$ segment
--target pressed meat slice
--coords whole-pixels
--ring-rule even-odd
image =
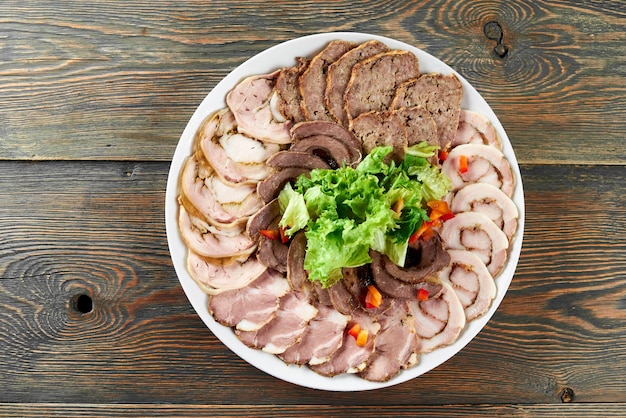
[[[517,228],[517,220],[519,216],[519,212],[514,202],[503,192],[495,186],[485,183],[472,183],[464,187],[455,193],[450,204],[450,209],[455,213],[472,211],[482,213],[488,216],[505,234],[510,242]]]
[[[302,98],[301,107],[306,120],[333,120],[331,116],[329,115],[324,102],[324,97],[327,83],[326,76],[328,67],[340,57],[355,46],[352,43],[340,40],[336,40],[330,42],[322,51],[313,58],[303,73],[299,77],[298,84]]]
[[[344,106],[344,95],[349,82],[353,66],[357,63],[376,54],[387,51],[388,47],[382,42],[376,40],[372,40],[363,43],[345,53],[338,59],[329,66],[327,73],[327,85],[325,93],[325,103],[330,115],[339,123],[347,127],[349,122]]]
[[[226,97],[226,103],[234,115],[239,131],[261,141],[279,144],[287,144],[291,143],[290,129],[292,124],[291,120],[281,121],[277,120],[272,110],[271,101],[280,69],[270,74],[258,75],[247,77],[235,86]]]
[[[308,66],[310,61],[309,59],[298,57],[296,66],[282,69],[277,79],[275,88],[278,96],[277,109],[286,118],[294,122],[299,122],[305,119],[302,112],[301,103],[302,99],[298,85],[298,80],[300,76]]]
[[[357,373],[364,369],[374,349],[375,343],[376,335],[380,329],[380,325],[376,320],[360,309],[353,311],[352,317],[347,326],[346,330],[351,328],[354,324],[358,323],[361,329],[367,330],[369,335],[366,344],[362,347],[356,344],[355,338],[347,332],[344,332],[342,345],[331,357],[328,361],[317,365],[310,365],[310,368],[319,374],[326,376],[335,376],[344,373]]]
[[[413,361],[412,357],[418,348],[418,339],[415,332],[414,319],[407,303],[400,301],[396,302],[377,319],[381,327],[376,337],[374,352],[368,360],[365,369],[359,373],[360,377],[370,381],[383,382],[387,381],[399,373],[401,369]]]
[[[407,145],[410,146],[417,144],[421,142],[426,142],[431,145],[439,145],[437,125],[429,112],[424,108],[420,106],[412,106],[414,107],[396,109],[395,113],[401,118],[406,130],[407,140]]]
[[[492,220],[482,213],[476,212],[463,212],[457,214],[451,219],[444,223],[441,231],[441,235],[445,242],[448,249],[464,249],[475,253],[485,264],[491,275],[495,278],[501,271],[507,259],[508,253],[507,251],[509,243],[505,235]]]
[[[449,250],[451,258],[451,265],[438,274],[439,279],[451,285],[464,308],[467,322],[483,314],[489,307],[496,294],[496,287],[495,282],[485,265],[479,257],[471,252],[466,250]]]
[[[291,291],[280,299],[280,306],[276,312],[276,316],[268,323],[256,331],[241,331],[237,330],[236,333],[242,342],[252,348],[257,348],[272,354],[279,354],[285,351],[300,340],[308,324],[316,315],[318,311],[314,306],[310,304],[307,296],[303,293]]]
[[[232,290],[243,288],[263,274],[267,269],[252,255],[243,261],[236,258],[212,259],[200,256],[192,251],[189,251],[187,257],[187,268],[191,276],[205,293],[213,295]]]
[[[373,111],[380,111],[389,109],[397,88],[408,80],[419,76],[419,65],[417,57],[409,51],[393,50],[375,55],[357,63],[353,66],[350,79],[344,96],[346,113],[350,127],[354,118],[361,114]]]
[[[420,337],[419,352],[424,353],[430,352],[437,348],[448,345],[455,342],[466,323],[464,310],[462,305],[451,286],[447,283],[443,283],[443,290],[439,297],[425,301],[408,301],[409,306],[414,317],[416,334]]]
[[[514,186],[514,178],[512,169],[508,161],[502,152],[496,148],[491,146],[479,144],[465,144],[454,147],[449,153],[442,165],[442,170],[450,180],[455,192],[468,184],[475,183],[486,183],[494,185],[503,191],[507,196],[512,197]],[[460,158],[467,158],[467,172],[461,173],[460,166]]]
[[[349,317],[341,314],[331,307],[319,303],[315,305],[318,310],[317,315],[308,324],[304,332],[300,341],[290,347],[283,353],[278,356],[287,363],[302,365],[308,363],[314,365],[321,364],[329,360],[333,353],[339,349],[343,341],[343,331],[348,323]]]
[[[422,106],[430,112],[437,125],[439,140],[439,144],[442,149],[448,148],[454,139],[459,123],[460,108],[463,95],[462,85],[457,77],[453,74],[448,75],[436,74],[423,74],[416,78],[405,82],[398,89],[391,105],[392,109],[398,109],[403,107]]]
[[[351,128],[355,135],[361,142],[363,151],[368,154],[375,148],[381,146],[391,146],[393,149],[392,153],[385,158],[388,164],[392,160],[400,163],[404,158],[405,150],[408,144],[407,131],[406,126],[396,112],[388,111],[370,111],[359,115],[352,120]]]
[[[451,147],[463,144],[473,143],[489,145],[502,150],[502,142],[494,127],[488,119],[483,114],[465,109],[461,109],[459,120],[459,124],[453,141]]]
[[[265,270],[263,274],[243,288],[231,290],[210,297],[208,307],[209,311],[218,322],[223,325],[236,328],[243,331],[253,331],[259,329],[273,319],[279,307],[280,298],[289,292],[290,288],[283,276],[272,270]]]

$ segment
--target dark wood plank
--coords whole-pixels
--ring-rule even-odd
[[[367,32],[394,37],[422,48],[449,63],[477,87],[499,115],[523,163],[583,163],[622,164],[625,158],[623,140],[626,133],[625,64],[626,10],[622,1],[550,2],[509,2],[497,7],[485,2],[448,0],[397,3],[360,1],[277,3],[216,1],[211,3],[158,1],[96,2],[6,1],[0,4],[0,153],[6,159],[96,159],[169,161],[183,129],[197,105],[220,79],[244,60],[276,43],[306,34],[339,30]],[[489,39],[485,34],[485,24],[496,21],[502,31],[502,40],[492,31]],[[499,41],[506,55],[493,52]]]
[[[507,404],[562,403],[562,397],[579,402],[626,402],[626,311],[623,307],[626,293],[626,220],[625,167],[528,166],[523,172],[526,195],[526,240],[517,274],[497,314],[476,339],[451,360],[418,379],[372,393],[323,393],[279,381],[252,367],[228,351],[204,326],[188,303],[178,283],[169,258],[163,221],[164,193],[168,163],[84,162],[4,162],[0,164],[0,303],[0,402],[127,403],[171,403],[221,405],[388,405]],[[93,300],[93,311],[82,314],[75,300],[83,293]]]

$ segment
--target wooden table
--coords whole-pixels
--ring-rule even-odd
[[[450,416],[468,414],[527,416],[617,416],[626,414],[626,35],[626,1],[431,1],[401,2],[365,1],[297,2],[57,1],[3,0],[0,6],[0,349],[0,415],[19,416],[151,415],[360,416]],[[169,163],[181,133],[195,108],[220,79],[249,57],[280,42],[303,35],[337,30],[365,32],[392,37],[419,47],[446,62],[471,82],[491,105],[508,133],[522,170],[526,200],[526,229],[521,257],[513,282],[498,311],[481,333],[455,357],[424,376],[396,386],[371,392],[341,393],[306,389],[274,378],[245,363],[220,343],[199,319],[183,293],[171,263],[164,226],[164,202]]]

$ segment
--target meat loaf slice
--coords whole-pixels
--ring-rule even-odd
[[[374,110],[380,111],[388,109],[392,102],[397,88],[403,83],[419,76],[419,65],[417,57],[409,51],[394,50],[378,54],[359,62],[353,66],[350,79],[344,97],[346,114],[350,122],[359,115]]]
[[[443,150],[451,144],[455,137],[459,122],[460,110],[463,93],[462,86],[458,78],[453,74],[448,75],[436,74],[425,74],[408,81],[399,86],[390,108],[396,109],[420,105],[427,109],[431,114],[437,125],[439,138],[439,145]]]
[[[275,88],[278,94],[279,99],[277,105],[279,112],[294,122],[299,122],[304,120],[304,115],[300,106],[302,98],[298,86],[298,80],[301,75],[306,69],[310,63],[309,59],[300,57],[296,59],[297,64],[293,67],[284,68],[280,73],[277,79]]]
[[[387,51],[388,47],[382,42],[376,40],[372,40],[363,43],[347,52],[333,63],[329,66],[327,74],[327,83],[325,95],[325,104],[331,116],[339,123],[347,127],[349,122],[344,107],[344,95],[350,79],[352,69],[355,64],[374,55]]]
[[[333,120],[325,107],[324,98],[326,87],[326,75],[328,67],[340,57],[355,46],[354,44],[341,40],[336,40],[330,42],[324,49],[313,58],[307,68],[300,76],[298,80],[298,84],[302,98],[301,107],[303,114],[307,120]]]
[[[405,149],[408,143],[406,126],[396,112],[390,111],[370,111],[356,117],[352,122],[352,129],[355,135],[361,142],[364,153],[368,154],[375,148],[379,146],[393,146],[392,156],[387,159],[392,159],[398,162],[403,161]]]

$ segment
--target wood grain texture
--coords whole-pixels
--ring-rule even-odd
[[[268,376],[236,357],[205,328],[183,295],[170,262],[163,224],[163,202],[168,163],[86,162],[49,162],[0,162],[0,328],[0,388],[0,402],[127,403],[179,403],[217,405],[285,405],[343,405],[347,406],[481,404],[561,404],[562,390],[571,389],[574,402],[626,402],[626,308],[626,237],[626,200],[622,185],[626,176],[625,167],[534,166],[523,171],[526,200],[526,239],[516,276],[498,312],[479,336],[451,360],[420,378],[372,393],[325,393],[295,386]],[[75,299],[83,293],[93,298],[94,311],[84,314],[76,310]]]
[[[625,74],[626,3],[619,1],[462,1],[450,0],[403,2],[363,1],[288,1],[279,3],[214,1],[206,3],[189,1],[67,2],[5,0],[0,5],[0,156],[13,160],[83,160],[168,161],[185,126],[195,108],[216,83],[245,59],[282,41],[307,34],[334,31],[358,31],[393,37],[421,48],[450,64],[481,92],[499,116],[512,141],[520,161],[525,164],[582,163],[622,164],[626,157],[624,150],[626,100]],[[497,42],[486,37],[484,27],[491,20],[499,23],[507,53],[502,59],[494,50]],[[579,144],[576,154],[568,151],[573,139]]]

